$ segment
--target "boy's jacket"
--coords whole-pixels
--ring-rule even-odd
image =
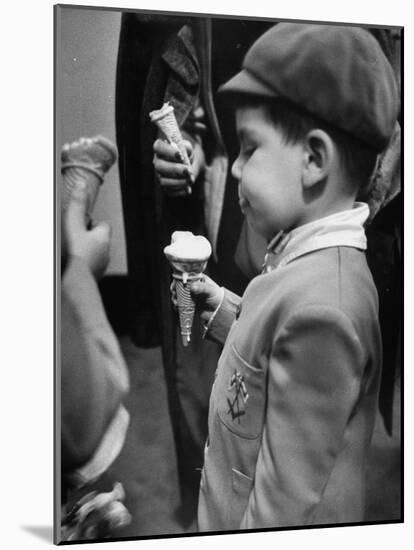
[[[377,318],[377,294],[362,250],[345,246],[335,246],[298,256],[289,263],[252,280],[241,301],[229,292],[211,327],[211,336],[226,342],[218,367],[210,401],[209,432],[201,483],[198,517],[200,530],[225,530],[335,523],[358,522],[364,520],[364,468],[376,412],[380,369],[381,343]]]

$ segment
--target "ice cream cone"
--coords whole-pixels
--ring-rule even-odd
[[[173,277],[176,282],[176,288],[179,317],[182,342],[185,347],[190,343],[195,310],[195,304],[190,291],[190,285],[200,279],[208,261],[197,261],[193,262],[174,259],[170,260],[173,270]]]
[[[63,146],[61,156],[62,192],[62,207],[63,211],[67,207],[73,188],[79,180],[85,181],[88,195],[88,215],[90,216],[96,201],[100,187],[104,180],[104,176],[117,159],[117,150],[114,144],[110,141],[102,136],[97,136],[93,138],[81,138],[79,141]]]
[[[192,283],[200,280],[205,269],[211,253],[211,247],[209,242],[203,237],[195,236],[190,232],[174,232],[172,238],[172,244],[165,248],[164,252],[171,264],[173,271],[173,277],[176,282],[177,303],[178,307],[181,334],[183,346],[187,347],[191,340],[192,328],[195,310],[195,304],[191,295],[190,288]]]
[[[189,284],[190,280],[186,283],[181,279],[176,279],[176,288],[177,298],[179,317],[181,337],[183,346],[187,347],[191,340],[192,327],[195,313],[195,304],[191,296]],[[191,279],[192,282],[198,279]]]
[[[182,162],[191,169],[191,163],[189,159],[183,138],[174,113],[174,107],[168,103],[165,103],[161,109],[150,112],[150,120],[157,125],[169,143],[176,147],[181,157]],[[191,193],[191,187],[188,185],[188,192]]]

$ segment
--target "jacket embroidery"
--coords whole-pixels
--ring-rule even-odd
[[[229,408],[226,414],[231,414],[232,419],[233,421],[237,419],[238,423],[240,423],[240,417],[246,414],[245,406],[249,397],[243,375],[235,370],[235,371],[230,380],[228,391],[233,393],[232,400],[227,396],[227,401]]]

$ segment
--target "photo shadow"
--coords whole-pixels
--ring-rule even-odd
[[[40,539],[53,544],[53,526],[21,526],[23,530],[27,532]]]

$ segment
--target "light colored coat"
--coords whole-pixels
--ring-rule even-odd
[[[349,246],[318,246],[317,240],[304,252],[278,259],[274,270],[257,277],[250,283],[242,300],[226,291],[224,302],[211,325],[211,336],[226,341],[218,366],[210,400],[209,432],[201,481],[198,516],[199,530],[226,530],[358,522],[364,519],[364,467],[375,420],[380,372],[381,343],[379,330],[377,293],[362,250]]]

